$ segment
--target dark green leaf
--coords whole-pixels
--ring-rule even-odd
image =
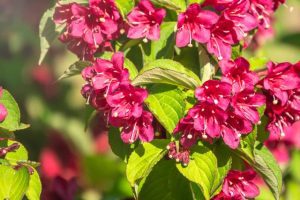
[[[152,113],[165,129],[171,134],[179,121],[184,115],[185,108],[184,93],[180,90],[178,89],[174,86],[169,85],[165,85],[159,84],[161,85],[154,85],[148,89],[149,95],[145,102]]]
[[[271,190],[276,200],[279,200],[282,188],[282,174],[281,170],[278,165],[277,162],[270,151],[265,147],[259,145],[255,150],[255,160],[251,162],[250,163],[250,164],[256,171],[260,173],[264,180]]]
[[[175,162],[171,160],[161,160],[153,169],[152,171],[146,179],[139,194],[139,199],[146,200],[184,200],[193,200],[192,192],[190,186],[190,182],[184,177],[180,174],[176,168]]]
[[[129,155],[132,151],[132,150],[129,144],[126,144],[122,141],[119,129],[117,128],[111,127],[109,130],[109,143],[112,150],[114,154],[115,154],[119,157],[124,161],[127,163]]]
[[[64,74],[60,76],[58,80],[60,80],[71,77],[77,75],[79,75],[84,68],[91,65],[91,63],[87,61],[78,61],[74,63],[63,73]]]
[[[145,177],[150,173],[153,168],[161,158],[165,155],[167,151],[166,146],[168,145],[169,141],[170,140],[154,140],[150,143],[143,143],[138,146],[132,153],[129,158],[127,166],[126,171],[127,178],[131,186],[135,186],[139,180]]]
[[[172,60],[164,59],[160,59],[162,60],[157,60],[149,63],[143,68],[137,77],[133,80],[132,84],[136,85],[140,85],[158,83],[162,83],[180,86],[190,89],[194,89],[201,84],[201,82],[197,76],[191,71],[187,69],[179,63]]]
[[[224,180],[227,175],[228,172],[231,168],[232,160],[231,153],[228,148],[222,145],[223,146],[216,146],[214,150],[213,151],[217,159],[218,172],[216,177],[215,177],[214,182],[213,193],[212,191],[213,196],[219,193],[222,188],[222,185]]]
[[[152,41],[148,43],[144,43],[142,44],[142,48],[144,53],[143,57],[146,64],[152,61],[159,59],[172,59],[174,55],[174,46],[175,44],[174,29],[177,23],[173,22],[164,22],[161,26],[160,39],[156,41]]]
[[[43,15],[41,19],[39,27],[40,47],[41,52],[40,53],[39,63],[40,65],[43,61],[50,47],[50,46],[53,42],[59,35],[63,30],[64,29],[64,25],[59,25],[55,24],[53,20],[53,16],[55,11],[55,7],[48,9]]]

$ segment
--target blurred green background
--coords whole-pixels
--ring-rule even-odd
[[[58,82],[56,81],[66,68],[76,61],[76,57],[68,52],[63,45],[57,41],[51,49],[42,66],[37,66],[39,54],[39,42],[38,31],[39,21],[43,13],[54,2],[47,0],[0,0],[0,85],[11,92],[18,102],[22,110],[22,121],[32,125],[29,129],[17,133],[17,139],[23,143],[28,149],[31,160],[39,161],[45,166],[40,168],[44,187],[44,199],[86,199],[90,200],[103,199],[131,199],[131,190],[124,176],[124,164],[120,161],[110,152],[104,123],[99,118],[95,118],[93,125],[85,129],[86,119],[90,112],[79,92],[84,81],[79,76]],[[275,35],[273,39],[268,40],[263,47],[256,51],[254,55],[248,53],[247,56],[262,56],[277,62],[289,61],[296,62],[300,59],[300,0],[287,0],[287,7],[283,6],[276,12],[275,25]],[[70,191],[63,194],[58,194],[53,184],[57,183],[57,176],[63,177],[62,184],[66,191]],[[289,183],[293,191],[299,191],[300,184],[296,182]],[[298,200],[294,196],[291,200]],[[73,185],[73,177],[75,177]]]

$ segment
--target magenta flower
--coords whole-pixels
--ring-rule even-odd
[[[158,40],[160,37],[160,26],[164,19],[166,15],[166,11],[163,9],[158,9],[154,7],[152,3],[148,0],[141,0],[138,5],[138,6],[133,9],[129,14],[128,17],[127,15],[129,25],[128,34],[128,38],[136,39],[140,38],[144,38],[146,42],[148,40],[146,39],[153,40]]]
[[[226,110],[227,109],[230,102],[231,93],[231,89],[232,89],[231,85],[225,82],[223,82],[215,80],[210,80],[205,82],[202,86],[197,88],[195,92],[195,95],[197,99],[201,102],[205,101],[216,105],[224,110]]]
[[[8,112],[6,108],[3,104],[0,103],[0,123],[4,121],[6,118],[8,114]],[[1,98],[3,94],[3,90],[1,86],[0,88],[0,98]]]
[[[239,146],[240,141],[240,137],[243,135],[248,134],[252,131],[252,126],[251,122],[239,116],[232,112],[228,112],[228,117],[226,121],[222,127],[222,131],[221,133],[224,143],[228,145],[230,148],[235,149]]]
[[[180,121],[174,130],[175,135],[176,134],[181,133],[180,144],[185,148],[189,148],[193,146],[199,139],[203,139],[204,140],[208,139],[204,132],[201,132],[195,129],[194,126],[194,120],[191,116],[187,115],[187,116],[180,120]]]
[[[276,65],[276,64],[272,62],[268,63],[268,72],[267,76],[263,79],[263,86],[265,90],[269,90],[270,93],[273,93],[274,97],[274,103],[276,103],[276,97],[280,100],[282,104],[286,104],[288,100],[288,91],[291,90],[295,89],[300,87],[300,74],[298,70],[297,72],[297,68],[299,64],[293,65],[289,63],[281,63]]]
[[[189,110],[188,115],[192,117],[194,120],[194,129],[198,131],[202,132],[202,137],[205,138],[209,137],[212,138],[219,138],[220,136],[221,129],[222,124],[226,121],[228,116],[226,112],[216,105],[211,103],[206,102],[203,102],[196,104],[193,108]]]
[[[242,171],[231,170],[227,175],[227,176],[224,181],[221,193],[213,198],[215,200],[227,199],[236,200],[241,200],[252,199],[259,195],[259,189],[253,182],[256,175],[255,171],[249,170],[245,171],[241,172]]]
[[[279,139],[277,135],[273,134],[270,134],[270,136],[266,142],[265,143],[265,144],[270,150],[273,154],[278,162],[283,165],[288,164],[288,163],[290,159],[290,152],[294,149],[300,149],[300,121],[295,123],[294,123],[292,127],[286,128],[286,132],[285,136]]]
[[[265,104],[266,100],[265,96],[261,94],[256,93],[252,90],[245,90],[241,92],[236,94],[232,97],[232,101],[231,104],[234,109],[234,113],[242,118],[246,119],[250,121],[255,124],[259,123],[260,121],[260,117],[257,108],[262,106]]]
[[[223,82],[226,82],[232,85],[232,89],[233,93],[237,93],[241,91],[246,89],[251,90],[253,90],[255,85],[258,83],[259,79],[258,75],[255,73],[250,71],[250,65],[248,61],[242,57],[240,57],[233,61],[228,61],[224,60],[219,62],[219,65],[221,69],[223,74],[222,79]]]
[[[68,44],[68,48],[73,52],[77,54],[81,58],[86,59],[90,59],[95,52],[96,52],[98,48],[104,48],[108,45],[106,42],[119,36],[119,24],[121,24],[122,19],[113,1],[109,0],[109,1],[100,0],[94,1],[94,0],[90,2],[89,7],[82,6],[82,5],[75,3],[60,5],[57,7],[54,15],[54,19],[55,23],[60,24],[66,24],[66,28],[65,32],[61,35],[60,40],[63,42]]]
[[[129,84],[121,84],[118,89],[118,90],[108,95],[106,99],[108,104],[109,105],[111,109],[110,108],[109,122],[114,126],[119,126],[126,125],[131,118],[140,118],[143,112],[143,103],[146,98],[147,98],[148,94],[146,90],[141,88],[136,88],[133,86]]]
[[[258,21],[260,26],[261,26],[267,29],[271,27],[271,18],[274,13],[274,4],[273,0],[250,0],[251,2],[250,8],[250,12]]]
[[[3,122],[6,118],[8,114],[8,112],[4,105],[2,104],[0,104],[0,122]]]
[[[229,20],[224,17],[220,17],[220,18],[216,24],[212,27],[211,32],[211,37],[207,44],[207,48],[208,52],[215,55],[219,60],[224,60],[222,59],[228,60],[231,58],[232,50],[232,45],[238,43],[239,41],[238,33],[236,31],[235,25],[233,21]]]
[[[268,116],[269,120],[269,122],[267,128],[269,130],[270,134],[276,136],[278,140],[279,139],[285,136],[287,131],[295,122],[300,121],[300,109],[299,105],[300,93],[300,89],[295,89],[297,90],[293,90],[288,93],[288,100],[286,104],[284,104],[280,99],[274,98],[271,94],[267,93],[266,92],[267,100],[266,115]]]
[[[216,24],[219,18],[217,14],[211,11],[206,10],[202,10],[199,4],[195,3],[190,5],[184,13],[179,14],[178,19],[177,30],[176,41],[176,45],[179,47],[183,47],[188,45],[191,46],[192,44],[192,39],[200,43],[207,43],[209,40],[211,35],[211,31],[210,30],[214,24]]]
[[[102,59],[96,59],[92,66],[86,68],[82,71],[82,75],[86,82],[82,89],[82,93],[84,97],[88,99],[92,106],[96,108],[101,110],[106,107],[106,97],[117,89],[121,83],[125,84],[129,84],[129,75],[128,70],[124,68],[123,63],[124,65],[124,57],[122,53],[115,53],[112,57],[111,61]]]
[[[250,8],[250,4],[249,0],[234,0],[225,10],[224,8],[223,14],[225,18],[234,22],[235,30],[240,41],[242,39],[248,34],[246,33],[254,29],[258,26],[258,23],[256,18],[248,12]]]
[[[138,138],[142,141],[145,142],[149,142],[153,140],[154,136],[154,132],[152,124],[153,118],[152,114],[150,113],[151,112],[143,111],[140,118],[128,120],[128,124],[124,126],[122,130],[121,135],[122,140],[126,143],[131,143],[135,142]]]

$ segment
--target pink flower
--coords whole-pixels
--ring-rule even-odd
[[[128,32],[128,37],[134,39],[143,38],[151,40],[158,40],[160,37],[160,26],[162,22],[166,15],[166,11],[163,9],[158,9],[154,7],[152,3],[148,0],[141,0],[138,5],[138,6],[133,9],[129,14],[127,17],[128,19],[129,27],[130,25]]]
[[[241,200],[252,199],[259,195],[259,189],[253,182],[256,175],[255,171],[249,170],[243,172],[234,170],[230,170],[228,174],[224,181],[221,193],[213,198],[215,200],[227,199],[236,200]]]
[[[288,100],[288,91],[295,89],[300,87],[300,74],[298,70],[297,69],[300,65],[300,63],[293,65],[290,63],[282,63],[276,64],[271,62],[269,63],[268,64],[268,72],[267,76],[263,79],[263,86],[265,90],[267,90],[274,95],[274,102],[277,97],[281,102],[282,104],[286,104]]]
[[[228,112],[228,117],[222,128],[221,134],[225,144],[227,144],[230,148],[235,149],[239,146],[240,140],[241,135],[245,135],[250,133],[252,130],[252,126],[251,122],[239,116],[232,112]]]
[[[55,23],[60,24],[66,24],[66,31],[61,35],[60,40],[63,42],[68,44],[68,48],[79,56],[84,59],[90,59],[99,47],[103,48],[108,45],[104,43],[119,36],[119,24],[121,24],[122,19],[113,1],[109,0],[109,1],[100,0],[94,1],[90,1],[89,8],[76,3],[67,4],[63,5],[58,5],[55,11],[54,18]]]
[[[264,95],[256,93],[252,90],[245,90],[241,92],[236,94],[232,97],[232,101],[231,104],[234,109],[234,113],[242,118],[246,119],[250,121],[255,124],[259,123],[260,121],[260,117],[257,108],[262,106],[265,104],[266,100]]]
[[[226,60],[218,62],[223,74],[222,79],[223,82],[228,82],[226,83],[232,84],[232,89],[233,93],[237,93],[241,91],[246,89],[253,90],[259,79],[258,75],[255,73],[250,71],[250,65],[248,61],[242,57],[240,57],[233,61],[229,60],[229,61]]]
[[[270,134],[276,136],[277,138],[278,139],[284,137],[286,134],[287,129],[293,125],[296,122],[300,120],[300,109],[299,105],[300,93],[300,89],[295,89],[297,90],[293,90],[289,91],[286,104],[284,104],[281,100],[276,98],[267,92],[266,93],[267,99],[267,103],[266,112],[265,112],[269,119],[267,129],[269,130]]]
[[[288,163],[290,159],[290,151],[294,149],[300,149],[300,121],[295,123],[291,126],[292,127],[286,128],[286,132],[285,136],[279,139],[278,140],[278,136],[274,134],[270,134],[270,136],[266,142],[265,143],[266,146],[271,150],[277,161],[281,164],[288,164]]]
[[[168,156],[170,159],[174,159],[176,162],[180,162],[185,166],[187,166],[190,160],[189,154],[190,152],[189,150],[183,147],[179,146],[179,148],[176,147],[176,143],[175,142],[171,142],[167,147],[168,151]]]
[[[203,139],[206,140],[207,138],[207,137],[204,132],[201,132],[195,129],[194,126],[194,119],[189,115],[187,115],[187,116],[180,120],[180,121],[174,130],[175,135],[176,134],[181,133],[180,144],[185,148],[189,148],[193,146],[199,139]]]
[[[238,33],[236,31],[234,22],[231,20],[226,19],[225,17],[221,17],[216,24],[212,27],[211,32],[211,37],[207,44],[207,48],[208,52],[215,55],[219,60],[224,60],[222,59],[228,60],[231,58],[232,50],[232,45],[238,43],[239,41]]]
[[[224,110],[226,110],[227,109],[230,102],[231,93],[231,89],[232,89],[231,85],[225,82],[223,82],[215,80],[210,80],[205,82],[202,86],[197,88],[195,92],[195,95],[197,99],[201,102],[205,101],[216,105]]]
[[[202,132],[203,136],[201,137],[206,138],[207,138],[207,136],[211,138],[218,138],[220,137],[221,127],[223,123],[227,120],[228,116],[226,112],[216,105],[211,103],[205,102],[204,102],[196,104],[192,109],[189,110],[188,115],[191,116],[194,120],[194,129],[198,131]]]
[[[108,106],[106,104],[106,99],[107,95],[111,93],[117,89],[121,83],[129,84],[129,75],[128,70],[124,68],[123,63],[124,65],[124,57],[122,53],[115,53],[112,57],[111,61],[102,59],[96,59],[92,66],[86,68],[82,71],[82,75],[86,82],[82,89],[82,95],[89,100],[90,103],[96,108],[101,110]]]
[[[0,123],[4,121],[6,118],[8,114],[8,112],[6,108],[3,104],[0,103]],[[3,91],[2,87],[0,87],[0,99],[2,97]]]
[[[276,10],[277,10],[280,5],[285,3],[287,1],[285,0],[272,0],[274,1],[274,5],[273,9]]]
[[[211,31],[210,30],[214,24],[216,24],[219,18],[217,14],[211,11],[206,10],[202,10],[199,4],[195,3],[190,5],[184,13],[179,14],[178,19],[177,29],[178,29],[176,37],[176,45],[179,47],[183,47],[188,45],[191,46],[192,44],[192,39],[200,43],[206,43],[208,42],[211,35]]]
[[[271,18],[274,13],[274,5],[273,0],[250,0],[251,2],[250,8],[250,12],[258,21],[260,26],[261,26],[267,29],[271,27]]]
[[[152,124],[153,118],[152,114],[150,112],[144,111],[143,111],[140,117],[136,119],[137,118],[133,118],[129,120],[128,119],[128,124],[124,126],[122,130],[121,135],[122,140],[126,143],[131,143],[135,142],[138,138],[142,141],[145,142],[149,142],[153,140],[154,138],[154,132]]]
[[[234,22],[235,29],[239,39],[240,40],[242,39],[248,34],[246,33],[252,30],[258,26],[258,23],[256,18],[248,12],[250,8],[250,4],[249,0],[234,0],[225,10],[224,8],[223,14],[225,18]]]
[[[3,122],[6,118],[8,114],[8,112],[4,105],[2,104],[0,104],[0,122]]]
[[[110,106],[110,110],[109,121],[112,125],[117,126],[126,125],[126,123],[130,120],[134,120],[131,118],[136,118],[134,119],[140,118],[143,112],[143,103],[146,98],[147,98],[148,94],[146,90],[141,88],[136,88],[133,86],[129,84],[121,84],[118,89],[118,90],[108,95],[106,99],[109,106]]]

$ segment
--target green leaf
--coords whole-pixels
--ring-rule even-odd
[[[63,73],[64,74],[60,76],[58,80],[60,80],[71,77],[77,75],[81,74],[81,71],[86,67],[91,65],[91,63],[87,61],[78,61],[74,63]]]
[[[233,46],[232,47],[232,54],[231,58],[234,60],[242,55],[242,51],[243,49],[241,44],[237,44]]]
[[[29,185],[29,181],[30,177],[28,170],[24,167],[19,168],[21,169],[15,170],[9,166],[0,165],[0,199],[18,200],[22,199]]]
[[[213,188],[212,192],[213,196],[218,194],[221,191],[223,182],[229,171],[231,169],[232,161],[231,153],[228,148],[222,145],[223,146],[219,146],[215,147],[214,151],[213,151],[217,159],[218,172],[217,175],[214,180]]]
[[[266,65],[269,60],[268,58],[264,57],[253,57],[249,59],[250,65],[250,69],[254,71],[257,71],[261,70],[266,69]]]
[[[214,180],[218,172],[217,163],[217,159],[214,154],[211,150],[203,146],[195,146],[191,151],[191,159],[187,167],[183,167],[181,164],[177,164],[177,167],[180,172],[189,180],[193,182],[198,184],[200,186],[204,196],[206,200],[209,200],[213,192],[214,186]]]
[[[0,122],[0,128],[4,129],[10,132],[12,132],[18,130],[23,129],[24,126],[20,124],[20,111],[17,103],[10,93],[6,90],[3,90],[2,98],[1,96],[0,99],[0,103],[4,105],[8,112],[8,114],[4,121],[2,122]]]
[[[109,142],[112,152],[123,160],[123,161],[127,163],[129,154],[133,151],[132,150],[129,144],[125,144],[122,140],[121,137],[120,133],[121,134],[119,129],[114,127],[111,127],[109,130],[108,137],[109,135]]]
[[[185,11],[186,7],[186,3],[185,0],[151,0],[152,2],[160,5],[169,9],[174,10],[178,12],[183,11]]]
[[[256,171],[260,173],[266,183],[269,187],[273,194],[276,200],[279,200],[282,189],[282,174],[281,170],[271,152],[265,147],[261,145],[261,147],[259,144],[255,150],[255,159],[254,161],[249,163]]]
[[[198,3],[199,4],[204,2],[204,0],[187,0],[188,4],[187,2],[188,6],[189,4]]]
[[[124,67],[129,70],[130,79],[132,80],[137,76],[138,72],[137,68],[135,66],[129,59],[125,58],[124,61]],[[109,52],[104,52],[100,57],[103,59],[111,60],[111,59],[113,55],[113,53]]]
[[[166,59],[161,59],[149,63],[145,66],[144,67],[139,74],[132,82],[132,84],[137,85],[135,86],[140,85],[158,83],[162,83],[180,86],[190,89],[194,89],[199,86],[201,82],[198,77],[194,73],[183,66],[179,63],[175,61]]]
[[[175,162],[172,160],[161,160],[153,169],[152,171],[146,179],[139,194],[139,199],[146,200],[193,200],[192,193],[190,186],[189,181],[180,174],[176,168]]]
[[[84,4],[88,4],[89,3],[88,0],[61,0],[60,3],[66,4],[73,3]]]
[[[154,140],[150,143],[143,143],[138,146],[132,153],[129,158],[127,166],[126,171],[127,178],[131,186],[135,186],[139,180],[145,177],[150,173],[152,169],[157,163],[166,153],[167,151],[166,146],[168,145],[169,141],[170,140]]]
[[[41,19],[39,27],[40,47],[40,51],[39,65],[42,63],[50,47],[50,46],[56,38],[60,35],[64,28],[64,25],[59,25],[55,24],[53,20],[53,16],[55,11],[55,6],[46,11],[43,15]]]
[[[254,153],[255,145],[257,134],[257,126],[255,126],[253,131],[249,134],[245,136],[242,136],[240,142],[240,147],[238,149],[239,152],[246,158],[254,159]]]
[[[115,0],[115,3],[120,12],[124,19],[125,17],[126,19],[127,14],[132,10],[135,4],[135,1],[133,0]]]
[[[42,186],[38,172],[34,169],[33,168],[34,172],[30,177],[29,186],[27,192],[26,191],[26,196],[28,199],[29,200],[40,200],[41,190],[42,192]]]
[[[160,85],[154,85],[148,89],[149,95],[145,102],[152,113],[165,129],[171,134],[179,121],[184,115],[185,108],[184,93],[180,90],[174,86],[168,85],[164,85],[158,84]]]
[[[205,47],[202,45],[198,44],[198,52],[200,72],[200,77],[202,81],[203,82],[207,81],[211,79],[215,73],[215,68],[213,64],[212,63],[211,58]]]
[[[174,48],[175,42],[174,29],[176,25],[176,22],[164,22],[161,26],[160,39],[156,41],[152,41],[148,43],[144,43],[142,44],[144,63],[148,63],[155,60],[160,59],[172,59],[174,55]]]
[[[20,143],[15,141],[9,140],[8,140],[7,144],[8,146],[13,144],[16,143],[17,143],[21,146],[14,152],[10,152],[6,154],[5,159],[6,159],[13,162],[17,163],[19,161],[27,161],[28,159],[28,153],[25,147]]]

